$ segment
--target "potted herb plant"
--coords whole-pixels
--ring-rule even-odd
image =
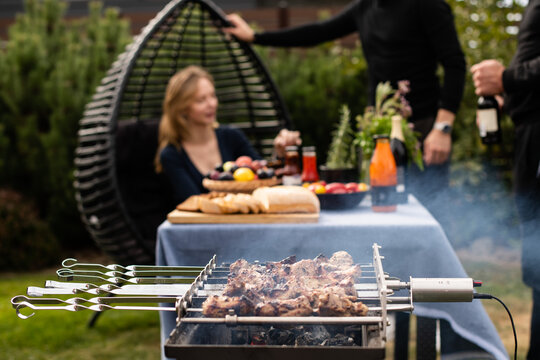
[[[347,105],[342,105],[340,112],[340,120],[332,135],[332,139],[327,156],[326,164],[320,166],[319,171],[321,179],[327,182],[358,182],[359,178],[359,171],[357,151],[357,147],[355,141],[356,134],[351,125],[351,115],[350,110]]]

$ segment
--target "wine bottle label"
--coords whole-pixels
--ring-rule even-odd
[[[498,131],[497,113],[497,109],[478,109],[477,112],[480,135],[483,137],[489,132],[494,132]]]
[[[283,175],[282,178],[282,184],[288,186],[301,185],[302,183],[301,175],[299,174],[295,175]]]
[[[372,186],[370,191],[372,204],[374,206],[384,206],[395,205],[397,204],[396,197],[396,186]]]

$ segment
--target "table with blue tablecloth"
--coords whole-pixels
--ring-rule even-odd
[[[368,197],[355,209],[339,211],[321,211],[318,223],[281,224],[172,224],[166,221],[160,225],[157,236],[156,259],[157,265],[205,265],[215,253],[219,262],[231,262],[241,258],[251,261],[277,261],[294,254],[299,258],[313,258],[320,254],[330,255],[336,251],[345,250],[351,254],[356,262],[372,262],[372,243],[380,244],[384,271],[407,282],[410,277],[468,277],[440,225],[414,197],[410,195],[408,204],[400,205],[395,213],[375,213],[370,209]],[[414,315],[447,320],[454,332],[498,359],[508,359],[507,353],[494,326],[479,300],[468,303],[415,303]],[[175,314],[161,312],[162,346],[175,326]]]

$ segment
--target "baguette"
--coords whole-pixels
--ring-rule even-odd
[[[252,195],[254,198],[262,204],[263,212],[268,213],[320,213],[320,204],[316,195],[311,191],[305,188],[298,186],[275,186],[273,187],[264,187],[256,189]]]

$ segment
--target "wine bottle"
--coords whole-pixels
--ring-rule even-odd
[[[390,146],[396,163],[397,173],[396,199],[398,204],[403,204],[408,202],[408,196],[406,182],[406,170],[408,163],[408,156],[402,129],[402,118],[399,114],[392,117],[392,124],[390,138]]]
[[[500,112],[498,104],[494,96],[482,96],[478,98],[477,111],[477,122],[482,143],[485,144],[496,144],[502,141],[500,126]]]
[[[391,212],[396,211],[397,203],[395,194],[397,181],[397,175],[395,159],[392,154],[388,135],[378,135],[374,137],[376,144],[374,152],[371,160],[369,173],[370,177],[372,210],[376,212]]]

